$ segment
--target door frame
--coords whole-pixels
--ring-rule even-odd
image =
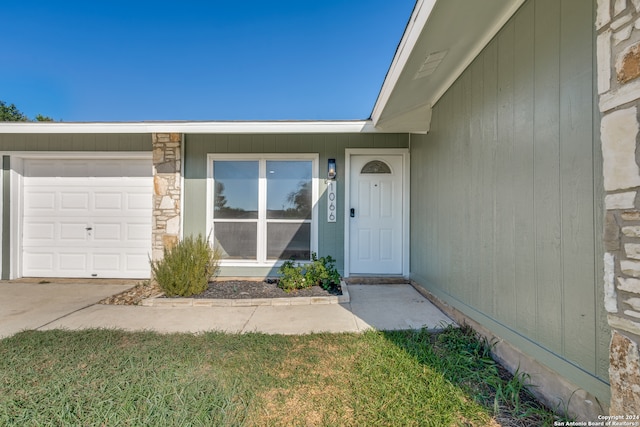
[[[121,160],[152,159],[152,152],[129,151],[98,151],[94,152],[86,151],[37,151],[29,152],[4,152],[3,154],[10,156],[11,167],[10,178],[10,241],[10,258],[9,279],[15,279],[23,277],[22,272],[22,254],[23,212],[24,208],[23,185],[24,161],[32,159],[63,160],[83,159],[90,160],[102,160],[117,159]]]
[[[350,239],[351,175],[351,160],[352,156],[363,155],[402,155],[402,189],[401,193],[402,199],[402,253],[401,257],[402,261],[402,276],[408,278],[410,274],[410,174],[409,148],[393,148],[389,149],[379,148],[365,148],[363,149],[345,149],[345,168],[344,225],[345,229],[344,234],[344,271],[343,275],[345,278],[350,276],[351,267],[350,258]]]

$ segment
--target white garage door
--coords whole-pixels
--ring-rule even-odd
[[[27,159],[24,164],[23,208],[22,275],[26,277],[93,277],[116,278],[149,278],[149,256],[151,249],[152,184],[152,161],[143,159],[135,160],[116,159],[102,160],[73,159],[63,160]]]

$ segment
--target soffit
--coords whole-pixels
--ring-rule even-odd
[[[385,131],[426,133],[429,128],[431,108],[521,5],[525,0],[418,0],[385,80],[372,114],[372,119],[376,128]]]

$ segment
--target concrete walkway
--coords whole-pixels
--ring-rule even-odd
[[[101,305],[96,303],[104,298],[129,288],[133,284],[98,284],[76,281],[76,283],[23,283],[0,282],[0,339],[26,329],[48,330],[52,329],[115,328],[132,331],[151,330],[165,333],[180,332],[191,333],[214,330],[236,333],[249,332],[260,332],[272,334],[303,334],[315,332],[359,332],[372,328],[383,330],[421,328],[438,329],[453,322],[408,284],[382,285],[348,285],[351,301],[347,304],[334,304],[240,307],[156,307]]]

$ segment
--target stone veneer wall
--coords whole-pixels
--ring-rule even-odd
[[[180,235],[181,175],[181,156],[182,134],[178,133],[152,133],[153,155],[154,193],[153,202],[152,239],[152,260],[160,260],[163,256],[164,247],[170,248],[177,243]]]
[[[599,107],[602,114],[601,131],[606,214],[604,235],[605,253],[605,304],[612,333],[610,351],[611,415],[640,415],[640,363],[638,349],[640,338],[640,174],[638,150],[638,135],[640,128],[638,117],[638,107],[640,103],[640,16],[640,0],[598,0],[596,22]]]

